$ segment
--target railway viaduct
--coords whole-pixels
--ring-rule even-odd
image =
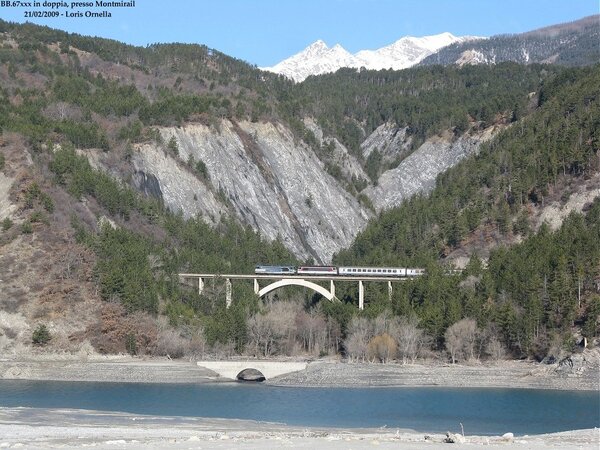
[[[225,286],[226,306],[230,307],[232,300],[232,280],[252,280],[254,285],[254,291],[258,296],[262,297],[272,291],[285,286],[301,286],[311,289],[331,301],[339,301],[335,295],[335,282],[358,282],[359,292],[359,309],[364,309],[364,285],[365,281],[374,282],[386,282],[388,286],[388,293],[391,299],[392,291],[392,283],[404,281],[410,277],[403,276],[370,276],[366,277],[356,276],[322,275],[288,275],[270,274],[266,275],[260,274],[249,275],[245,274],[214,274],[206,273],[202,274],[186,273],[179,273],[180,280],[196,280],[199,295],[204,291],[205,280],[225,280]],[[316,281],[330,284],[328,289],[317,283]],[[261,288],[260,281],[268,283]]]

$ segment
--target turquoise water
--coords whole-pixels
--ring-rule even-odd
[[[535,434],[596,427],[600,427],[600,400],[598,392],[584,392],[514,389],[457,389],[430,387],[422,388],[298,388],[236,383],[226,384],[153,384],[29,381],[17,380],[0,380],[0,407],[71,408],[126,412],[137,414],[243,419],[283,423],[298,426],[343,427],[373,427],[404,428],[425,432],[459,431],[462,422],[466,434],[496,435],[511,431],[517,435]]]

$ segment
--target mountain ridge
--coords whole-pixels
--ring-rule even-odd
[[[486,40],[473,42],[455,43],[445,47],[423,59],[419,65],[434,65],[495,64],[509,61],[525,64],[539,63],[548,64],[557,64],[567,66],[581,66],[594,64],[600,60],[600,15],[594,15],[570,22],[545,27],[523,33],[495,35]]]
[[[389,69],[398,70],[414,66],[426,57],[444,47],[456,43],[461,43],[485,38],[473,36],[456,37],[447,31],[439,34],[420,37],[404,36],[391,44],[375,50],[361,50],[353,54],[344,49],[339,43],[330,48],[320,39],[314,42],[300,52],[282,61],[271,67],[263,67],[262,70],[281,74],[297,82],[301,82],[309,76],[333,72],[343,67],[347,67],[359,69],[363,67],[369,70],[376,70]]]

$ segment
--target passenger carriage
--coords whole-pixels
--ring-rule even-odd
[[[402,277],[406,276],[407,272],[407,268],[379,267],[339,267],[338,270],[339,275],[344,276],[376,277]]]

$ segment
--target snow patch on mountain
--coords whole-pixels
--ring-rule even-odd
[[[461,67],[464,65],[472,65],[489,64],[493,64],[495,57],[491,60],[486,57],[482,52],[473,49],[469,49],[461,53],[460,57],[456,60],[456,64]]]
[[[353,55],[337,44],[330,49],[324,41],[319,40],[312,44],[302,51],[282,61],[274,66],[260,69],[281,74],[299,83],[311,75],[317,75],[334,72],[343,67],[356,68],[364,67],[371,70],[391,69],[398,70],[414,66],[426,57],[451,44],[470,41],[483,38],[471,36],[457,37],[448,32],[436,35],[420,37],[404,37],[390,45],[376,50],[362,50]]]

